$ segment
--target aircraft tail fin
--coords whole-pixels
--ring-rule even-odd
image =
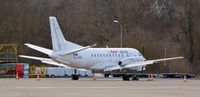
[[[76,49],[81,47],[83,47],[79,45],[65,40],[65,39],[58,23],[56,17],[52,16],[49,17],[51,31],[51,35],[52,41],[53,51],[67,50],[71,50]]]

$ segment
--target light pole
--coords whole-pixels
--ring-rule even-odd
[[[120,40],[120,46],[122,49],[122,45],[123,37],[122,27],[121,23],[118,22],[120,21],[115,20],[112,22],[117,23],[119,23],[120,24],[120,33],[121,31]]]
[[[164,73],[167,73],[167,70],[166,65],[167,65],[165,60],[164,62]],[[164,51],[164,58],[168,57],[167,56],[167,50],[165,46]]]

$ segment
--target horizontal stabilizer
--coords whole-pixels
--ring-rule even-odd
[[[28,47],[38,51],[46,54],[49,55],[52,53],[52,50],[38,46],[31,44],[27,43],[24,45],[28,46]]]
[[[39,60],[43,63],[49,64],[52,65],[64,67],[69,69],[73,69],[72,68],[63,64],[58,63],[52,60],[53,59],[46,58],[36,57],[32,56],[20,55],[19,56],[19,57],[26,58],[30,59]]]
[[[90,48],[96,46],[96,44],[92,45],[84,47],[83,47],[66,52],[64,51],[58,53],[58,54],[63,56],[64,55],[65,55],[77,52]]]
[[[76,69],[82,71],[88,71],[85,69],[81,69],[73,68],[63,64],[59,63],[56,62],[51,59],[47,58],[37,57],[33,56],[19,55],[19,57],[26,58],[30,59],[39,60],[43,63],[52,65],[57,66],[63,67],[69,69]]]

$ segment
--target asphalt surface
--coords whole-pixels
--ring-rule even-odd
[[[147,79],[142,79],[139,81],[122,81],[121,79],[115,78],[99,78],[98,77],[96,81],[94,81],[90,78],[82,78],[78,81],[74,81],[69,78],[48,78],[40,79],[40,81],[36,81],[35,79],[23,79],[19,80],[13,79],[9,79],[1,78],[0,81],[0,97],[200,97],[200,80],[186,80],[188,81],[184,83],[182,79],[154,79],[154,81],[147,81]]]

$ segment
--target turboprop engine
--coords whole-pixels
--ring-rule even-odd
[[[130,57],[129,58],[125,58],[119,61],[118,64],[118,65],[123,66],[128,64],[134,61],[134,58]]]

